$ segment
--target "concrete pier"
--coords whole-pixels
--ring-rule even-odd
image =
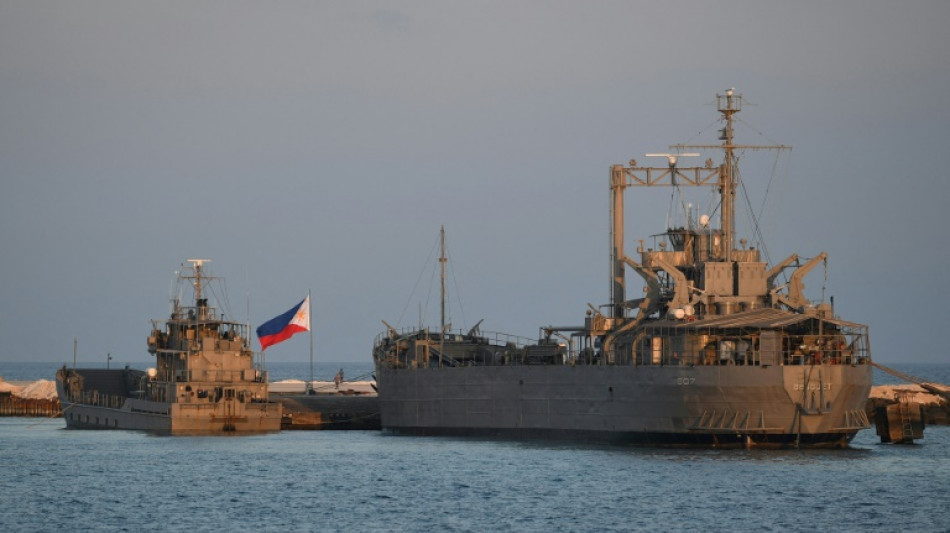
[[[280,400],[283,406],[284,417],[281,428],[291,430],[299,429],[312,430],[380,430],[380,420],[378,398],[374,396],[364,396],[335,394],[333,395],[303,395],[281,396]]]
[[[376,392],[371,381],[344,381],[338,385],[330,381],[314,381],[308,391],[308,383],[300,380],[286,380],[269,384],[271,398],[281,400],[284,414],[281,427],[288,430],[380,430],[379,404]]]
[[[49,380],[7,382],[0,378],[0,416],[49,417],[58,416],[61,410],[58,398],[55,391],[55,384]]]
[[[929,388],[916,384],[905,384],[901,385],[885,385],[872,387],[867,406],[867,410],[870,420],[874,420],[876,409],[901,401],[909,405],[913,408],[919,407],[922,411],[923,423],[927,425],[950,425],[950,402],[947,398],[946,394],[950,394],[950,387],[934,384],[928,384]],[[937,393],[942,390],[946,390],[944,394]]]
[[[17,416],[28,417],[54,417],[60,414],[60,404],[58,399],[40,399],[22,398],[7,394],[0,393],[0,416],[9,417]]]

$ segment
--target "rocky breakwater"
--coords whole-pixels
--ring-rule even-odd
[[[29,382],[7,382],[0,376],[0,416],[27,416],[31,417],[44,416],[60,416],[60,406],[54,381],[46,380],[40,380]]]
[[[934,425],[950,425],[950,386],[933,383],[925,383],[923,384],[886,385],[872,387],[867,406],[867,411],[871,420],[874,420],[874,413],[877,408],[896,403],[903,402],[920,407],[925,424]]]

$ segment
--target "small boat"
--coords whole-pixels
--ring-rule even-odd
[[[194,289],[194,303],[190,306],[181,306],[180,295],[174,298],[170,317],[165,320],[153,320],[153,329],[147,339],[149,353],[155,357],[156,366],[145,371],[133,369],[80,369],[63,367],[57,373],[57,389],[67,429],[119,429],[142,430],[166,434],[202,434],[270,432],[280,430],[282,408],[280,403],[269,399],[267,374],[256,364],[249,337],[249,325],[225,319],[204,295],[205,285],[218,279],[205,273],[204,266],[209,260],[189,259],[190,266],[183,267],[177,276],[179,291],[186,284]]]

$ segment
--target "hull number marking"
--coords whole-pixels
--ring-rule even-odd
[[[807,385],[807,391],[816,391],[823,390],[827,391],[831,390],[831,383],[811,383]],[[806,390],[805,384],[801,383],[794,383],[794,391],[801,391]]]

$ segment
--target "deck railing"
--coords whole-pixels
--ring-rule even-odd
[[[578,349],[572,344],[528,344],[534,341],[519,337],[501,334],[486,333],[480,336],[488,345],[506,348],[506,357],[474,360],[454,360],[445,355],[441,363],[450,362],[449,366],[582,365],[650,366],[718,366],[859,365],[871,363],[866,335],[853,333],[847,335],[848,345],[831,343],[810,345],[803,344],[801,335],[780,335],[775,337],[776,343],[768,352],[763,352],[755,336],[711,338],[704,346],[694,346],[690,349],[678,348],[671,342],[654,342],[645,335],[633,342],[638,347],[633,350],[617,351],[605,357],[601,351],[589,347]],[[424,358],[411,351],[392,357],[395,346],[391,346],[388,352],[377,350],[376,355],[382,364],[393,367],[418,367],[438,366],[438,358],[442,357],[434,347],[429,350],[434,357]],[[387,332],[377,336],[374,347],[379,348],[386,346],[385,340],[392,337]],[[406,336],[419,334],[421,330],[408,330]],[[446,341],[454,341],[452,334],[446,334]]]

